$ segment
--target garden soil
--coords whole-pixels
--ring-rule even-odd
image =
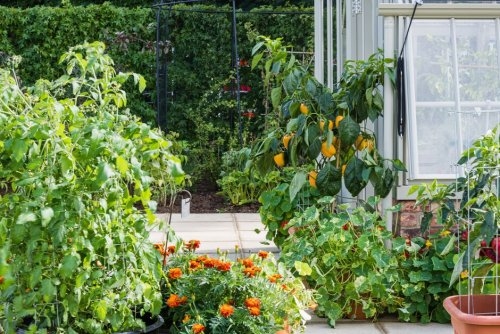
[[[229,200],[220,194],[216,186],[212,185],[205,185],[201,184],[193,189],[188,189],[191,194],[190,213],[258,213],[260,205],[260,203],[250,203],[242,205],[237,205],[231,204]],[[168,205],[169,201],[165,203],[159,203],[157,212],[162,213],[171,212]],[[181,212],[181,194],[176,199],[172,212],[177,213]]]

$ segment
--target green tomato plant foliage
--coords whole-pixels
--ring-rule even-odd
[[[273,39],[261,36],[259,41],[252,50],[253,59],[251,68],[261,68],[265,72],[264,85],[270,92],[272,108],[264,135],[257,140],[253,147],[253,163],[258,171],[264,174],[274,169],[273,156],[281,152],[285,153],[286,165],[298,168],[308,166],[317,172],[316,187],[322,195],[334,196],[341,190],[342,180],[352,196],[356,196],[369,182],[373,185],[376,196],[386,197],[392,188],[398,171],[404,171],[406,167],[398,160],[385,159],[378,153],[375,135],[367,129],[367,120],[374,121],[382,115],[383,101],[380,89],[386,73],[392,74],[393,59],[384,59],[379,52],[371,56],[365,61],[350,61],[346,63],[345,70],[332,92],[315,79],[308,67],[300,64],[281,39]],[[306,174],[300,171],[290,191],[291,195],[297,194],[307,181]],[[287,145],[281,141],[284,135],[293,136]]]
[[[95,42],[74,46],[59,59],[65,67],[65,74],[53,81],[40,79],[32,87],[21,87],[13,70],[0,69],[0,213],[0,325],[6,333],[14,333],[19,326],[28,327],[28,332],[107,333],[144,328],[144,322],[138,317],[145,313],[158,314],[162,306],[160,287],[162,268],[156,251],[148,239],[148,226],[155,222],[153,194],[159,190],[175,192],[184,180],[179,158],[170,153],[171,142],[163,138],[162,133],[141,122],[126,109],[127,101],[123,85],[130,79],[142,90],[146,84],[143,77],[134,73],[116,72],[102,42]]]

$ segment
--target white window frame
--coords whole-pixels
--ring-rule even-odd
[[[426,175],[420,174],[414,168],[418,158],[415,152],[409,152],[408,140],[417,140],[415,132],[407,131],[406,137],[400,138],[393,134],[387,134],[386,124],[389,124],[395,120],[395,103],[386,99],[384,107],[384,141],[392,139],[392,141],[384,144],[384,156],[397,158],[406,162],[409,168],[413,168],[410,173],[405,173],[399,181],[396,194],[396,199],[413,199],[408,194],[409,187],[413,184],[420,184],[435,179],[439,175]],[[500,3],[495,2],[489,3],[439,3],[425,4],[417,8],[414,19],[495,19],[497,31],[497,42],[499,33]],[[384,17],[384,49],[386,55],[396,54],[402,43],[403,35],[415,5],[410,3],[379,3],[379,15]],[[412,91],[407,88],[407,97],[410,107],[415,107],[415,98]],[[383,93],[393,91],[392,83],[386,80]],[[408,109],[407,115],[411,123],[411,117],[415,117],[415,112]],[[449,174],[447,179],[454,179],[458,174]],[[456,105],[458,100],[450,103]],[[411,81],[411,70],[408,74]],[[405,59],[411,61],[411,56]],[[444,178],[438,181],[447,181]],[[396,151],[391,151],[394,146]]]

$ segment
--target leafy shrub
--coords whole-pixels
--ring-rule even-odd
[[[183,177],[179,159],[169,152],[170,142],[164,139],[161,133],[142,123],[125,108],[127,104],[123,83],[131,78],[143,90],[145,86],[144,77],[134,73],[117,73],[101,42],[75,46],[61,57],[67,72],[56,81],[40,80],[32,87],[21,88],[7,70],[0,69],[0,183],[2,190],[0,201],[0,293],[0,323],[7,334],[15,333],[16,327],[29,326],[29,332],[104,333],[143,328],[145,323],[139,317],[145,313],[159,314],[162,304],[160,289],[161,271],[153,245],[148,240],[148,226],[155,221],[152,193],[155,187],[174,189],[181,184]]]
[[[400,237],[393,239],[393,249],[400,261],[401,268],[399,277],[401,288],[400,292],[408,305],[404,312],[399,311],[399,318],[404,321],[428,323],[432,321],[446,323],[450,321],[450,317],[443,307],[444,298],[457,293],[455,285],[450,284],[456,257],[458,244],[456,236],[446,228],[438,232],[424,237],[406,238]]]

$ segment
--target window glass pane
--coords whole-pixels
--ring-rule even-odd
[[[417,110],[417,117],[418,159],[418,169],[419,175],[456,175],[456,169],[454,166],[456,162],[457,133],[454,125],[456,122],[456,113],[453,113],[454,109],[451,107],[443,107],[439,108],[433,107],[422,107]],[[441,126],[436,131],[436,124]]]
[[[461,152],[468,148],[473,140],[498,124],[500,116],[500,75],[497,37],[498,23],[494,20],[415,20],[412,27],[407,52],[407,63],[409,83],[410,122],[409,135],[411,178],[453,178],[457,176],[456,163]]]
[[[456,32],[457,53],[458,65],[458,73],[460,85],[460,101],[464,103],[478,101],[489,101],[498,99],[499,95],[499,75],[498,60],[495,30],[495,22],[491,20],[463,21],[455,20]]]
[[[429,21],[419,20],[414,22],[413,31],[418,31],[412,42],[414,70],[415,80],[414,79],[416,97],[417,101],[450,101],[454,100],[454,81],[451,57],[450,28],[448,21]]]

